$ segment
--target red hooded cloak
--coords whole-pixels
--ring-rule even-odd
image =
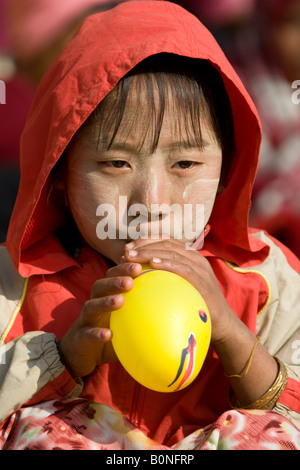
[[[252,268],[261,265],[268,259],[270,246],[247,227],[253,181],[256,173],[261,135],[260,123],[255,108],[244,87],[213,37],[197,19],[177,5],[167,2],[145,1],[122,4],[111,10],[89,17],[41,82],[35,97],[21,141],[21,178],[20,187],[7,238],[7,249],[20,276],[29,279],[25,298],[11,328],[6,331],[5,336],[7,342],[29,331],[39,330],[54,333],[58,339],[66,332],[80,313],[83,303],[89,299],[92,286],[97,279],[104,277],[107,267],[105,260],[89,247],[83,247],[76,260],[63,249],[54,231],[63,224],[65,215],[57,203],[51,199],[51,184],[50,173],[74,135],[101,101],[126,73],[146,57],[159,53],[167,53],[207,60],[221,73],[230,101],[233,115],[236,149],[229,182],[224,191],[217,196],[209,223],[211,227],[201,253],[209,259],[227,301],[233,310],[255,334],[257,327],[257,316],[267,305],[270,299],[269,284],[265,277]],[[85,379],[81,397],[107,404],[120,411],[152,438],[169,445],[198,428],[213,422],[228,406],[229,381],[224,376],[217,356],[211,349],[196,381],[184,390],[169,395],[153,392],[136,383],[117,362],[99,367]],[[44,386],[30,403],[66,395],[75,386],[67,370]],[[290,265],[299,270],[299,262],[287,250],[283,248]],[[243,273],[234,268],[244,269]]]

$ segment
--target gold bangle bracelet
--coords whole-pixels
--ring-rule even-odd
[[[285,366],[276,356],[275,359],[278,365],[279,370],[276,379],[272,385],[265,394],[253,403],[247,406],[242,407],[245,409],[270,409],[276,403],[284,389],[286,385],[287,381],[287,371]]]
[[[258,344],[260,343],[261,339],[260,337],[257,337],[257,341],[254,345],[251,352],[247,363],[244,369],[246,370],[241,374],[235,374],[229,375],[224,373],[225,377],[230,378],[242,378],[246,376],[250,368],[255,350]]]
[[[278,365],[278,373],[276,378],[271,387],[267,390],[268,391],[253,403],[249,405],[243,406],[237,400],[234,408],[247,409],[271,409],[275,404],[278,400],[280,396],[285,388],[287,381],[287,377],[288,377],[286,368],[284,364],[276,357],[274,357]],[[229,400],[232,408],[231,399],[232,389],[230,389],[230,393]]]

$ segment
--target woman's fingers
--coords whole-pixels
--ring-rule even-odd
[[[91,298],[91,299],[85,302],[82,309],[80,318],[81,320],[81,325],[96,325],[102,317],[103,315],[119,308],[124,304],[124,298],[120,293],[115,295],[107,295],[109,296]]]
[[[142,269],[141,265],[139,263],[131,262],[126,262],[125,256],[124,258],[121,263],[121,264],[114,266],[108,270],[106,274],[106,278],[121,277],[128,277],[128,276],[133,278],[139,275]]]
[[[121,275],[115,277],[113,272],[108,273],[106,278],[98,280],[94,283],[91,293],[91,299],[92,299],[104,296],[112,296],[126,292],[133,288],[133,279],[130,275],[125,275],[121,276]],[[136,272],[140,272],[142,268],[141,268]],[[133,264],[132,262],[127,264]]]
[[[199,277],[205,276],[205,272],[211,268],[207,260],[199,253],[193,250],[186,250],[184,247],[175,245],[170,241],[162,241],[154,244],[150,244],[137,247],[135,249],[126,251],[125,255],[127,262],[148,263],[153,267],[160,269],[165,269],[189,278],[196,275]]]

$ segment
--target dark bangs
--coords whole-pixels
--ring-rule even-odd
[[[118,142],[126,141],[126,137],[132,132],[139,136],[139,146],[141,150],[146,140],[150,143],[150,151],[154,152],[158,144],[164,116],[166,109],[174,116],[174,125],[173,132],[177,142],[183,140],[198,144],[200,149],[203,145],[203,139],[201,129],[201,121],[207,124],[223,153],[222,173],[221,177],[222,183],[226,184],[227,177],[234,151],[234,138],[233,121],[230,103],[221,77],[217,70],[207,61],[182,57],[171,54],[159,54],[144,60],[127,74],[100,104],[91,116],[88,121],[93,120],[97,143],[108,150],[118,135]],[[135,91],[136,108],[134,112],[126,110],[126,105],[132,90]]]

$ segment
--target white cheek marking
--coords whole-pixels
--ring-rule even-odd
[[[103,199],[105,199],[105,202],[110,202],[116,204],[121,192],[119,186],[115,184],[111,184],[107,183],[101,189],[101,194],[100,198]]]
[[[212,183],[212,189],[214,189],[218,187],[219,182],[219,178],[202,178],[200,179],[195,181],[187,185],[183,193],[183,199],[184,201],[188,198],[192,197],[198,199],[199,199],[199,194],[201,198],[201,193],[196,191],[196,189],[199,184],[199,190],[207,190],[207,183]]]

